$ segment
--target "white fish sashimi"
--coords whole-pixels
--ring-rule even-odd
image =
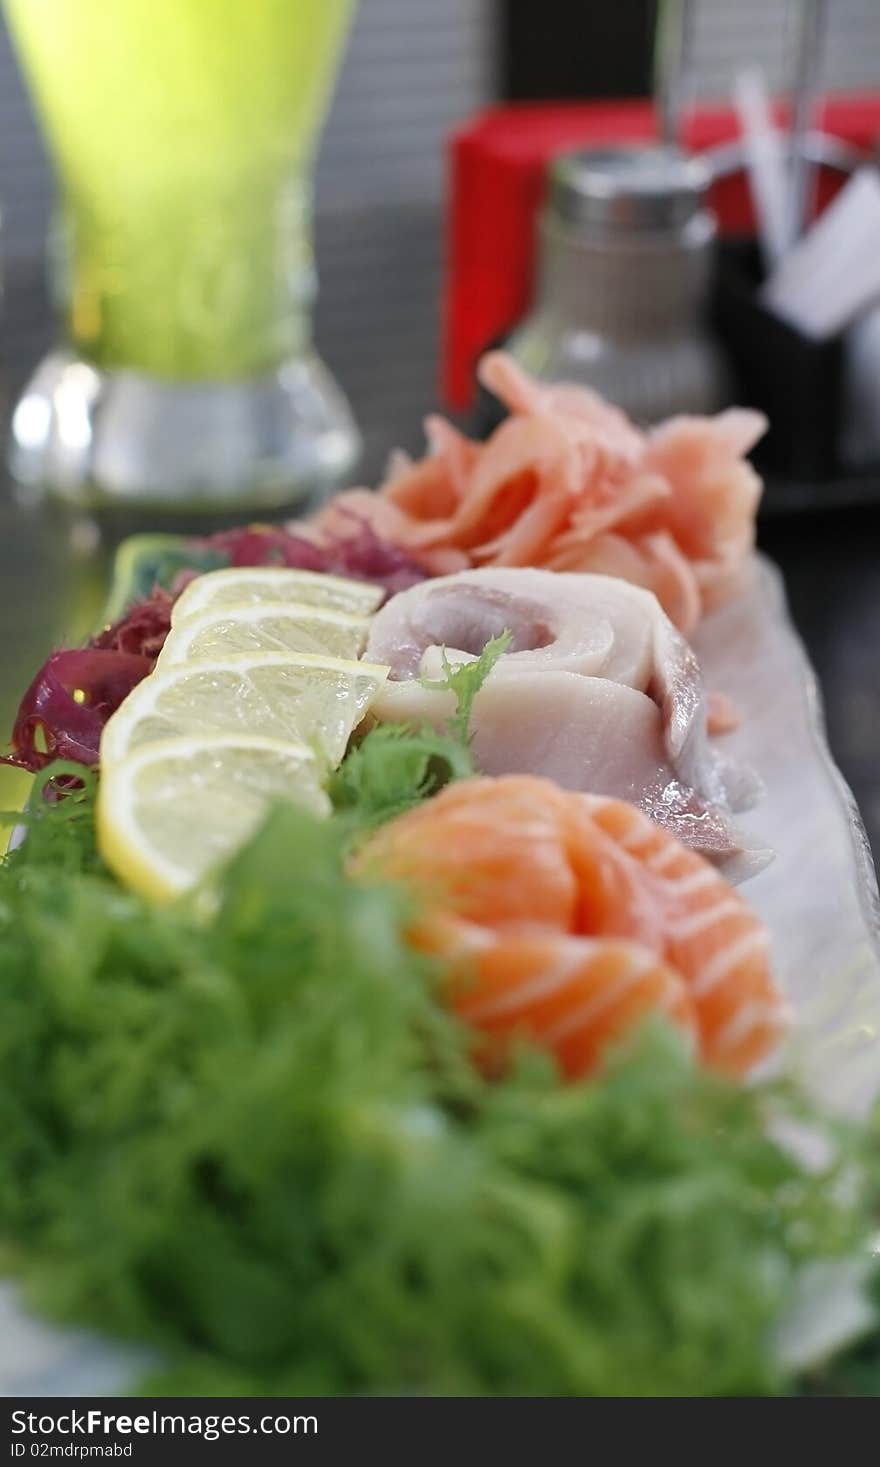
[[[471,724],[475,762],[481,771],[499,775],[513,773],[540,774],[570,788],[573,767],[585,770],[592,792],[617,795],[639,803],[647,790],[661,788],[675,778],[665,754],[659,708],[646,694],[608,680],[555,671],[490,677],[476,700]],[[415,679],[387,685],[380,701],[380,715],[384,720],[430,724],[440,729],[455,710],[455,698],[450,692],[427,689]]]
[[[719,755],[709,740],[707,727],[708,703],[700,665],[692,648],[656,602],[653,620],[653,667],[646,690],[658,704],[662,718],[666,753],[677,777],[708,801],[735,812],[751,808],[762,794],[761,782],[750,768]],[[651,593],[645,593],[652,602],[656,600]]]
[[[397,596],[373,623],[370,645],[384,652],[393,678],[413,677],[424,671],[423,656],[433,648],[445,647],[453,658],[479,654],[489,639],[508,629],[513,640],[503,662],[510,667],[560,671],[606,677],[639,688],[650,678],[653,656],[653,614],[658,605],[651,594],[610,577],[563,574],[535,569],[487,568],[436,578]]]
[[[518,772],[545,775],[567,788],[617,796],[639,805],[693,846],[722,859],[741,855],[746,845],[728,819],[730,811],[754,802],[758,787],[748,773],[719,758],[707,736],[705,695],[698,660],[650,593],[609,577],[496,567],[429,580],[393,598],[373,621],[366,656],[391,666],[391,676],[372,711],[380,720],[443,725],[455,708],[452,695],[423,685],[441,676],[444,655],[453,663],[474,658],[490,638],[509,629],[512,640],[475,700],[471,723],[475,760],[481,772],[494,775]],[[736,867],[741,877],[767,859],[754,853]]]

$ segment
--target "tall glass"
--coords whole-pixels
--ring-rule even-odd
[[[54,274],[66,325],[65,344],[42,363],[13,415],[12,467],[18,478],[50,487],[79,503],[106,502],[208,508],[281,504],[338,481],[355,459],[360,443],[345,398],[311,349],[310,310],[314,289],[310,228],[312,156],[349,21],[353,0],[4,0],[11,31],[35,100],[58,177],[59,205],[53,243]]]

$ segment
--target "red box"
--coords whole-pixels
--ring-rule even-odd
[[[535,252],[535,219],[542,199],[547,162],[555,153],[570,148],[656,139],[656,114],[650,100],[614,102],[504,105],[485,111],[453,133],[448,146],[450,188],[443,316],[442,393],[449,407],[466,410],[474,401],[474,364],[485,347],[521,319],[530,304]],[[871,152],[880,131],[880,97],[872,93],[827,98],[817,126],[849,143]],[[712,201],[724,234],[751,234],[754,227],[747,182],[741,174],[724,180],[713,189]],[[686,144],[698,151],[738,137],[738,123],[731,107],[707,107],[695,110],[686,127]],[[823,171],[819,193],[820,209],[840,184],[840,177]],[[775,108],[780,122],[787,120],[784,104]]]

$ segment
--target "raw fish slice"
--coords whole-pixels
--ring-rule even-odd
[[[597,791],[635,800],[680,835],[719,858],[744,850],[741,835],[732,828],[726,814],[754,802],[760,787],[752,776],[716,755],[707,738],[704,690],[697,659],[650,594],[613,578],[523,569],[488,568],[423,583],[395,597],[373,620],[366,656],[391,667],[391,679],[373,709],[379,720],[442,725],[454,710],[451,697],[421,684],[442,679],[444,655],[452,664],[476,656],[489,639],[507,628],[513,639],[475,699],[471,724],[476,759],[483,773],[542,773],[569,789]],[[743,876],[758,862],[743,864]]]
[[[486,568],[428,581],[395,597],[372,622],[369,653],[390,665],[392,678],[414,676],[420,669],[422,655],[432,647],[445,647],[452,658],[478,654],[489,639],[507,628],[512,633],[511,647],[498,666],[520,670],[570,671],[590,676],[600,675],[638,687],[646,686],[653,676],[655,625],[661,614],[654,598],[614,578],[566,575],[526,568]]]
[[[754,535],[755,511],[762,484],[744,457],[767,425],[760,414],[737,408],[713,418],[676,418],[644,435],[618,410],[584,387],[540,384],[502,353],[489,353],[479,365],[481,380],[511,412],[483,444],[472,442],[438,418],[427,420],[429,452],[420,462],[399,461],[375,497],[358,490],[338,497],[314,521],[319,528],[333,527],[337,505],[353,505],[383,537],[390,537],[434,576],[475,565],[524,566],[615,575],[653,592],[679,628],[690,635],[702,614],[737,592]]]
[[[451,1005],[484,1036],[480,1053],[494,1069],[519,1035],[551,1049],[569,1076],[593,1069],[609,1043],[648,1013],[663,1013],[695,1036],[704,1061],[735,1074],[745,1074],[776,1049],[786,1026],[786,1012],[771,973],[766,930],[748,906],[713,867],[633,807],[618,800],[565,792],[546,779],[514,776],[463,780],[378,830],[357,859],[357,869],[410,883],[424,904],[410,935],[414,943],[448,960],[447,992]]]
[[[476,1054],[489,1073],[501,1071],[515,1042],[526,1040],[554,1053],[564,1074],[573,1080],[595,1071],[607,1049],[647,1017],[662,1016],[677,1025],[696,1046],[696,1027],[692,1001],[683,978],[648,949],[635,942],[546,935],[520,931],[498,935],[492,943],[469,946],[467,929],[460,929],[461,952],[456,978],[450,985],[450,1005],[458,1015],[481,1032]]]
[[[654,622],[654,653],[653,672],[647,690],[659,704],[663,722],[665,748],[676,777],[699,794],[706,802],[735,811],[747,809],[759,799],[762,789],[761,783],[751,770],[719,755],[710,743],[707,733],[707,701],[699,663],[693,650],[667,618],[658,615]]]
[[[482,927],[524,922],[567,932],[576,930],[579,899],[577,872],[561,857],[560,833],[569,795],[549,781],[518,777],[502,780],[477,778],[456,782],[434,799],[386,825],[373,836],[356,864],[363,869],[381,868],[382,874],[412,882],[435,905],[442,923],[451,916]],[[440,838],[423,850],[423,838],[435,828]]]
[[[492,674],[476,698],[470,723],[475,762],[482,773],[494,776],[519,773],[542,775],[568,790],[592,790],[639,802],[648,797],[653,805],[661,805],[663,789],[676,781],[667,759],[659,708],[646,694],[607,680],[560,672],[501,675]],[[386,684],[372,710],[380,720],[443,727],[456,709],[452,693],[429,689],[416,680]]]
[[[673,840],[640,811],[621,802],[585,796],[590,818],[661,884],[666,915],[664,953],[670,964],[687,978],[701,1036],[701,1052],[708,1062],[735,1073],[744,1073],[767,1054],[787,1028],[787,1013],[772,978],[769,960],[769,934],[743,899],[697,855]]]
[[[676,776],[665,747],[662,717],[657,704],[646,694],[609,680],[562,672],[506,674],[497,667],[476,697],[471,718],[472,747],[477,768],[485,775],[533,774],[546,777],[565,789],[611,795],[634,802],[683,841],[724,864],[740,881],[764,867],[771,854],[746,838],[722,808],[705,800]],[[380,721],[444,727],[456,709],[453,694],[429,688],[417,679],[386,683],[371,711]],[[441,672],[427,653],[424,660],[429,676]]]

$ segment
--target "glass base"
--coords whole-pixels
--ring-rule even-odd
[[[12,475],[25,487],[50,493],[83,508],[151,508],[181,513],[267,511],[323,498],[348,477],[360,456],[361,440],[348,403],[326,367],[314,354],[288,360],[270,375],[238,382],[170,382],[128,370],[101,370],[63,348],[46,356],[19,400],[12,421],[9,462]]]

